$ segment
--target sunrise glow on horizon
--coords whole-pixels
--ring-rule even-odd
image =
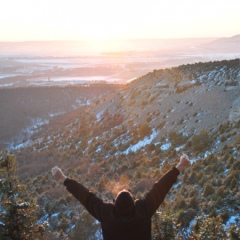
[[[240,0],[219,1],[215,0],[204,0],[200,1],[184,0],[179,1],[175,0],[162,1],[160,0],[123,0],[119,1],[109,0],[90,0],[86,1],[78,0],[43,0],[39,1],[25,0],[1,0],[0,17],[0,41],[38,41],[61,40],[78,40],[85,39],[95,41],[109,39],[130,39],[171,38],[188,38],[211,37],[230,37],[240,33]]]

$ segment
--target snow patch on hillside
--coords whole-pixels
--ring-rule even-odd
[[[141,148],[144,147],[152,142],[158,134],[160,132],[158,131],[153,131],[151,135],[149,137],[145,137],[142,141],[140,141],[136,144],[131,146],[126,150],[122,153],[126,154],[129,154],[131,152],[135,152]]]
[[[238,215],[233,216],[232,215],[226,223],[225,225],[228,229],[231,225],[237,224],[240,220],[240,214],[236,214]]]

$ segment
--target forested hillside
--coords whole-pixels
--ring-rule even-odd
[[[51,118],[57,115],[62,115],[80,107],[84,105],[87,105],[99,98],[103,98],[118,89],[122,89],[120,85],[115,84],[94,83],[90,84],[60,87],[32,87],[10,88],[5,89],[0,87],[0,114],[1,118],[0,125],[1,130],[0,135],[0,148],[12,146],[12,142],[19,143],[27,140],[31,134],[31,133],[36,131],[36,129],[49,122]]]
[[[123,188],[131,189],[136,198],[140,198],[162,174],[176,164],[182,153],[188,153],[192,165],[182,174],[153,219],[153,239],[161,239],[162,233],[169,239],[210,239],[235,239],[239,239],[240,215],[240,134],[240,71],[239,58],[235,60],[192,64],[161,70],[155,70],[128,84],[120,90],[116,89],[113,93],[106,95],[66,113],[52,118],[40,131],[32,135],[31,139],[27,139],[23,147],[17,146],[11,151],[17,156],[18,175],[22,183],[26,184],[28,196],[34,198],[39,206],[38,215],[39,223],[48,222],[50,231],[48,239],[80,239],[101,239],[100,228],[98,223],[88,215],[81,205],[58,183],[52,177],[50,171],[53,166],[57,165],[64,170],[66,175],[79,181],[105,200],[111,201],[117,192]]]

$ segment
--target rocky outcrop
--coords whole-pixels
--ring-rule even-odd
[[[236,122],[240,120],[240,97],[236,99],[233,103],[233,105],[229,115],[229,121],[232,122]]]

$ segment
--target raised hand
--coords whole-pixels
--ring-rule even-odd
[[[52,168],[51,172],[54,177],[58,180],[64,182],[64,181],[67,177],[64,175],[62,171],[59,167],[56,166]]]
[[[176,167],[179,171],[180,172],[181,172],[187,167],[190,165],[189,157],[185,154],[183,154],[180,158],[180,160]]]

